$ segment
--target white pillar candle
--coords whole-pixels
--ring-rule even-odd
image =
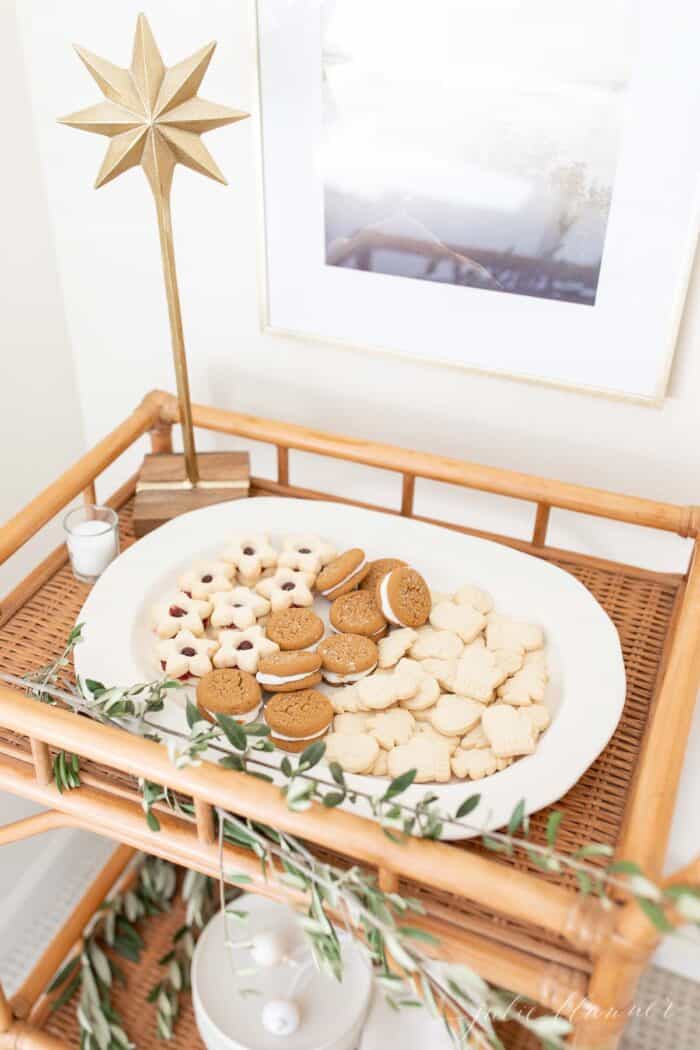
[[[73,570],[77,577],[87,580],[97,579],[119,552],[119,545],[116,515],[108,508],[94,508],[92,512],[102,516],[81,518],[86,511],[80,508],[68,515],[65,522],[67,537],[67,543]],[[86,509],[89,514],[91,509]]]

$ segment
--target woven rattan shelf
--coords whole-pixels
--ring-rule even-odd
[[[271,786],[250,786],[250,778],[208,767],[190,773],[169,768],[157,745],[133,739],[125,756],[119,732],[26,700],[11,689],[0,688],[0,786],[50,805],[68,821],[210,873],[217,869],[206,817],[216,803],[285,826],[340,864],[350,860],[378,868],[385,884],[399,884],[424,901],[428,919],[452,957],[469,959],[486,977],[555,1009],[586,996],[603,1009],[624,1010],[657,937],[651,926],[628,904],[606,913],[594,899],[580,897],[566,876],[544,875],[524,860],[496,857],[476,845],[411,844],[411,848],[391,846],[369,821],[339,813],[289,814]],[[276,445],[277,479],[252,479],[251,495],[275,494],[316,498],[339,498],[294,487],[289,478],[289,449],[300,449],[402,473],[402,506],[391,512],[412,515],[415,477],[424,477],[532,501],[536,506],[532,543],[497,537],[570,571],[587,586],[613,619],[621,639],[629,685],[624,712],[614,737],[602,755],[557,806],[565,812],[559,845],[567,851],[593,841],[607,844],[659,876],[697,683],[700,645],[700,583],[694,561],[686,575],[662,574],[550,548],[545,543],[550,506],[697,536],[697,511],[371,444],[194,405],[195,425]],[[74,579],[59,548],[10,595],[0,609],[0,668],[21,674],[41,666],[59,652],[88,591]],[[125,423],[0,532],[0,561],[7,558],[81,490],[92,496],[95,477],[147,430],[156,452],[170,448],[170,427],[177,419],[177,403],[167,395],[151,394]],[[164,814],[159,835],[149,832],[142,819],[135,785],[140,774],[198,801],[198,828]],[[81,754],[82,788],[60,797],[49,782],[47,756],[61,746]],[[614,1046],[624,1019],[622,1015],[577,1019],[576,1038],[579,1046]],[[132,483],[115,496],[124,547],[134,541],[131,523]],[[534,837],[542,839],[547,811],[533,818]],[[191,1020],[181,1026],[178,1042],[194,1042]],[[51,1024],[65,1037],[75,1035],[59,1015]],[[439,522],[469,532],[467,525]]]

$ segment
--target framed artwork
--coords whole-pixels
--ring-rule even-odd
[[[430,6],[395,0],[257,0],[264,208],[266,326],[271,330],[412,356],[433,362],[641,399],[658,400],[665,391],[697,238],[700,125],[700,5],[692,0],[591,0],[431,0]]]

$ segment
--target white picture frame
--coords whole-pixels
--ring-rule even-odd
[[[369,272],[328,264],[324,188],[328,167],[320,163],[322,136],[323,21],[328,8],[351,0],[255,0],[258,61],[259,143],[262,182],[262,326],[266,332],[322,341],[330,345],[408,357],[433,364],[526,380],[653,404],[665,394],[697,241],[700,157],[700,89],[694,42],[700,38],[700,9],[689,0],[669,0],[661,14],[650,0],[614,0],[639,19],[621,113],[618,152],[594,303],[572,302],[486,287],[465,287],[388,272]],[[437,17],[458,0],[438,0],[430,19]],[[485,0],[459,0],[459,9],[480,8]],[[381,6],[394,9],[400,0],[375,0]],[[489,0],[490,4],[517,5],[517,0]],[[363,3],[352,0],[359,19]]]

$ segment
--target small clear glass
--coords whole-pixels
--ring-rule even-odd
[[[71,510],[65,517],[63,523],[73,573],[76,579],[84,583],[94,583],[119,553],[119,545],[118,516],[114,510],[106,506],[86,505]]]

